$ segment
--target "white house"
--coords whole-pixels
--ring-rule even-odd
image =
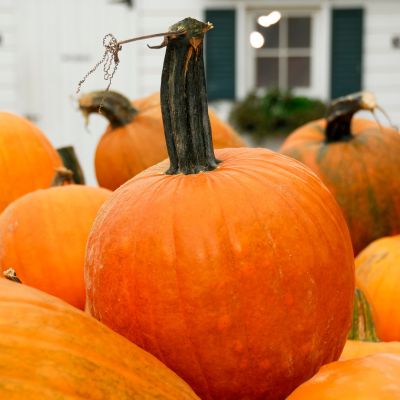
[[[76,88],[78,82],[103,54],[102,39],[105,34],[111,32],[120,40],[143,34],[163,32],[172,24],[187,16],[210,21],[216,27],[207,34],[206,55],[208,88],[210,99],[221,105],[243,97],[254,89],[276,86],[290,88],[299,93],[327,100],[340,95],[363,89],[371,90],[396,125],[400,125],[400,0],[124,0],[0,0],[0,108],[17,112],[35,121],[48,136],[56,147],[73,144],[77,151],[89,182],[94,182],[93,165],[94,148],[106,123],[101,117],[93,117],[88,130],[76,108]],[[147,95],[159,89],[164,50],[149,50],[145,44],[158,44],[162,39],[156,38],[148,41],[129,44],[123,47],[120,64],[112,87],[133,98]],[[99,70],[89,78],[82,91],[106,88]],[[268,27],[261,26],[258,21],[259,16],[267,16],[277,10],[282,18]],[[265,44],[260,48],[253,48],[249,40],[251,32],[259,32]]]

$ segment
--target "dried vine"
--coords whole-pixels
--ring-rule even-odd
[[[76,91],[77,95],[80,91],[82,86],[89,76],[96,71],[99,66],[103,64],[104,80],[109,82],[106,88],[106,92],[110,89],[111,83],[120,62],[119,53],[122,49],[122,45],[136,41],[160,36],[164,36],[164,40],[160,46],[148,47],[153,48],[158,48],[166,46],[169,37],[175,37],[186,33],[186,31],[182,29],[174,32],[166,32],[141,36],[121,41],[117,41],[114,35],[110,33],[104,36],[103,41],[103,45],[105,48],[102,58],[89,70],[79,82]],[[99,112],[101,112],[103,101],[101,101],[99,108]]]

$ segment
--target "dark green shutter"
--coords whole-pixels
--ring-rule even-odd
[[[331,98],[336,98],[351,93],[362,90],[362,63],[363,41],[363,9],[332,9],[332,28],[331,32],[332,36],[331,43],[332,43],[331,54]]]
[[[205,20],[210,22],[214,25],[214,29],[210,30],[206,35],[206,71],[208,96],[210,100],[225,99],[235,99],[235,10],[225,10],[206,10]]]

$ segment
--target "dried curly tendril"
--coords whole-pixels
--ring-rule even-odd
[[[173,32],[166,32],[142,36],[118,42],[114,35],[110,33],[104,36],[103,41],[103,45],[105,49],[103,56],[85,75],[79,82],[76,91],[77,95],[80,91],[83,84],[91,74],[95,72],[99,66],[103,64],[104,81],[109,81],[106,90],[107,92],[110,88],[111,84],[120,62],[119,56],[119,52],[122,48],[122,45],[131,42],[155,37],[160,36],[164,36],[164,40],[160,46],[148,47],[153,48],[160,48],[166,45],[169,37],[177,36],[186,33],[187,32],[183,29]],[[100,103],[99,110],[100,114],[103,103],[104,96]]]
[[[115,37],[110,33],[105,35],[103,39],[103,45],[105,49],[104,53],[101,59],[95,64],[93,68],[88,71],[85,75],[82,80],[79,81],[76,93],[79,93],[83,84],[90,75],[103,63],[104,80],[109,81],[107,88],[107,91],[111,85],[112,79],[118,67],[120,61],[119,58],[118,53],[122,48]]]

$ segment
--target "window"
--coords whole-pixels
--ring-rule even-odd
[[[278,21],[267,27],[261,26],[258,21],[260,16],[268,14],[269,13],[259,13],[254,20],[255,28],[254,30],[262,34],[264,41],[261,47],[255,49],[255,83],[256,87],[266,88],[277,87],[282,89],[301,88],[309,88],[311,84],[311,38],[312,20],[310,16],[298,15],[282,15]]]

